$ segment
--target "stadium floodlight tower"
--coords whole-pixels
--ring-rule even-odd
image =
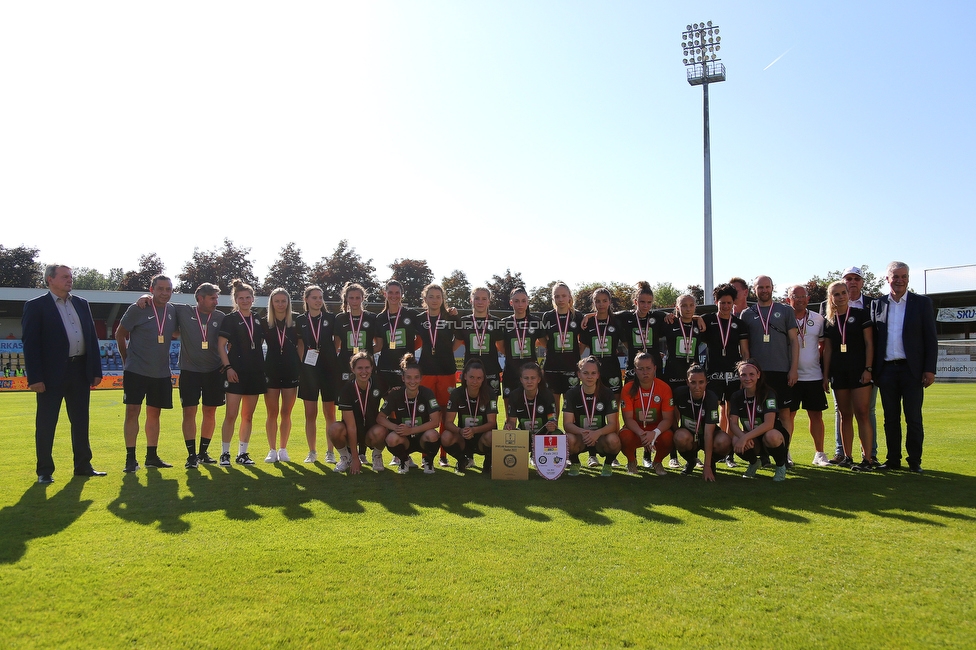
[[[719,27],[708,21],[688,25],[682,36],[683,63],[686,67],[688,83],[693,86],[701,84],[703,91],[704,152],[704,303],[713,304],[712,292],[714,287],[712,234],[710,159],[709,110],[708,84],[726,80],[726,69],[716,54],[720,49],[721,36]]]

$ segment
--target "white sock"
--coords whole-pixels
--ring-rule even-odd
[[[244,442],[240,442],[242,443],[239,443],[239,454],[243,454],[247,453],[249,443]]]
[[[341,458],[345,458],[346,459],[350,458],[350,452],[348,447],[344,447],[342,448],[337,450]]]
[[[223,453],[227,453],[229,454],[231,443],[229,442],[222,442],[222,451]]]

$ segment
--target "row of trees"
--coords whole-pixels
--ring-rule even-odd
[[[339,300],[343,286],[349,281],[363,285],[369,301],[381,301],[381,282],[372,259],[365,259],[344,239],[339,242],[334,252],[310,266],[303,258],[301,251],[293,241],[284,246],[262,282],[258,279],[249,256],[251,251],[225,238],[222,245],[211,250],[196,249],[174,280],[176,292],[191,293],[203,282],[212,282],[228,293],[233,279],[241,278],[265,295],[277,287],[284,287],[297,299],[307,285],[316,284],[322,288],[327,300]],[[84,290],[111,290],[142,291],[147,289],[153,276],[164,272],[164,264],[155,252],[139,257],[138,269],[125,271],[121,268],[111,268],[107,274],[85,267],[75,269],[74,288]],[[0,245],[0,287],[43,287],[43,265],[38,261],[39,249],[27,246],[7,249]],[[531,310],[540,312],[551,308],[551,290],[558,280],[529,289],[519,273],[506,269],[503,275],[495,275],[480,285],[490,289],[492,294],[491,310],[509,310],[508,296],[516,287],[525,287],[529,294]],[[390,265],[391,273],[388,279],[400,281],[408,304],[419,305],[422,288],[436,279],[425,259],[396,258]],[[589,310],[592,292],[603,285],[610,290],[615,310],[632,306],[633,284],[617,282],[590,282],[574,289],[574,304],[577,309]],[[464,271],[456,270],[440,280],[450,304],[461,307],[468,304],[472,285]],[[694,294],[699,305],[705,301],[701,285],[689,285],[683,292],[667,282],[652,285],[658,307],[672,307],[682,293]],[[815,276],[806,283],[812,303],[825,300],[828,283],[842,277],[842,271],[833,271],[823,278]],[[862,265],[865,277],[865,293],[876,294],[881,291],[883,281]]]

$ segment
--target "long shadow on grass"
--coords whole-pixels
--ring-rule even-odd
[[[929,471],[923,477],[903,472],[884,474],[860,474],[843,470],[797,467],[785,483],[774,483],[767,471],[754,480],[743,480],[740,470],[719,470],[717,483],[704,483],[699,472],[690,478],[673,473],[661,478],[646,473],[636,478],[618,472],[608,479],[586,469],[581,476],[548,481],[533,475],[529,481],[492,481],[477,470],[461,476],[442,470],[427,476],[416,470],[405,476],[387,470],[378,475],[367,468],[358,476],[333,474],[331,466],[279,463],[275,465],[225,468],[206,466],[185,476],[187,491],[180,495],[181,478],[176,470],[124,476],[120,496],[109,505],[109,510],[124,520],[145,525],[158,525],[160,532],[179,533],[190,529],[187,514],[222,511],[227,518],[244,521],[260,519],[263,508],[274,508],[293,521],[312,518],[319,503],[341,514],[365,513],[367,504],[377,504],[396,516],[417,517],[434,508],[470,520],[485,518],[492,509],[504,509],[531,522],[546,523],[561,514],[591,525],[611,526],[618,512],[629,512],[649,524],[684,525],[701,518],[725,523],[756,515],[803,525],[822,517],[853,519],[867,513],[922,525],[945,526],[947,519],[972,521],[976,518],[957,509],[976,508],[976,477]]]
[[[73,477],[65,486],[48,498],[48,492],[54,490],[53,486],[35,484],[28,488],[17,503],[0,510],[0,564],[9,564],[19,561],[26,552],[29,541],[60,533],[82,516],[93,502],[89,500],[81,501],[81,493],[86,480],[80,477]]]

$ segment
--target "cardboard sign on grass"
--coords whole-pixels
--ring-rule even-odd
[[[491,478],[506,480],[528,480],[529,440],[529,432],[524,430],[494,430],[492,434],[492,465]]]

